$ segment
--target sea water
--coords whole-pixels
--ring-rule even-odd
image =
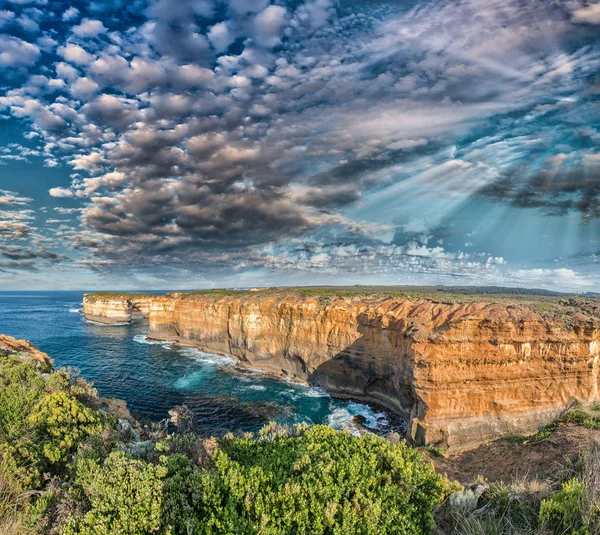
[[[384,411],[365,404],[335,399],[317,388],[276,379],[259,371],[239,368],[235,359],[146,339],[147,324],[144,320],[122,325],[104,325],[86,321],[81,312],[83,292],[0,292],[0,333],[31,341],[37,347],[51,356],[56,367],[73,367],[97,389],[101,396],[124,399],[133,415],[144,420],[159,421],[168,418],[168,409],[184,404],[193,411],[196,423],[207,433],[220,435],[228,431],[256,431],[270,421],[288,424],[302,422],[328,424],[338,429],[347,428],[355,434],[359,431],[355,417],[360,415],[362,424],[381,434],[400,429],[403,424]]]

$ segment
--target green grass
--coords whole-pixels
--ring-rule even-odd
[[[526,435],[513,435],[505,437],[505,441],[506,440],[512,443],[522,443],[542,440],[550,436],[556,429],[556,423],[552,423],[544,426],[534,434],[525,436]]]

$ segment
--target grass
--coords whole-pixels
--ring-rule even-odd
[[[512,443],[522,443],[542,440],[548,437],[555,431],[556,427],[556,423],[552,423],[541,427],[535,434],[524,436],[526,435],[513,435],[505,437],[505,441],[506,440]]]
[[[117,292],[107,291],[105,292],[96,292],[85,294],[85,298],[88,302],[92,302],[97,300],[112,299],[125,297],[130,298],[145,298],[151,295],[156,295],[154,294],[134,292]]]

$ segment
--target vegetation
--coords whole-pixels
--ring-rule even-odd
[[[259,435],[227,436],[220,440],[206,439],[189,432],[183,406],[177,409],[177,424],[183,432],[155,432],[136,443],[118,431],[123,428],[116,416],[94,410],[94,392],[63,370],[42,375],[31,362],[21,362],[13,357],[1,357],[0,368],[0,531],[3,535],[30,534],[96,535],[257,534],[387,534],[426,535],[435,531],[434,509],[452,488],[417,451],[400,442],[369,435],[358,438],[323,426],[285,428],[274,424],[264,428]]]
[[[140,438],[114,414],[94,410],[96,393],[87,383],[62,370],[46,374],[37,362],[4,355],[0,359],[0,533],[6,535],[224,535],[228,534],[301,535],[399,534],[412,535],[597,535],[600,531],[600,446],[595,447],[576,462],[557,471],[552,479],[541,481],[533,477],[507,483],[477,481],[465,488],[437,474],[419,452],[397,439],[366,435],[359,438],[326,427],[301,424],[291,428],[270,424],[257,435],[228,435],[218,440],[193,434],[189,411],[184,405],[171,410],[172,428],[154,428]],[[594,429],[599,428],[598,407],[576,407],[560,419]],[[519,441],[545,440],[559,422]],[[441,451],[429,447],[429,454],[444,455]]]

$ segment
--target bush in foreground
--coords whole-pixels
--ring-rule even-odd
[[[429,535],[435,528],[433,513],[436,504],[448,493],[449,485],[417,452],[404,444],[369,435],[358,438],[323,426],[297,426],[292,430],[272,424],[257,436],[226,436],[202,453],[198,447],[202,439],[190,433],[131,445],[126,436],[119,436],[117,419],[93,410],[90,389],[83,389],[64,371],[42,376],[30,365],[5,356],[0,361],[0,498],[7,501],[0,508],[0,530],[3,534],[126,535],[256,534],[271,535],[334,535],[369,534]]]

